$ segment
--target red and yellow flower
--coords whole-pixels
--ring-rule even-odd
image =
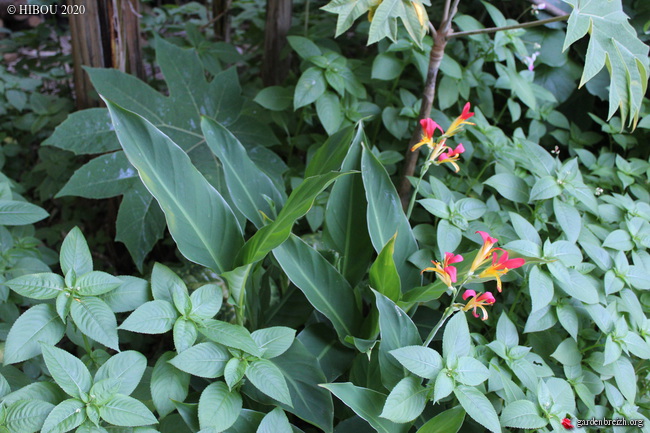
[[[521,267],[525,264],[525,260],[522,258],[509,259],[507,251],[504,251],[500,257],[499,257],[497,252],[494,252],[492,258],[492,264],[478,275],[481,278],[495,278],[497,282],[497,288],[500,293],[502,290],[502,285],[500,277],[506,274],[509,270]]]
[[[469,271],[470,275],[477,269],[487,261],[488,261],[491,255],[496,249],[494,246],[498,241],[498,239],[491,237],[488,233],[481,231],[476,231],[481,236],[483,240],[483,244],[473,261]]]
[[[453,166],[456,173],[461,169],[456,162],[461,154],[466,150],[461,142],[455,149],[440,154],[437,162],[438,164],[449,163]]]
[[[482,321],[487,320],[488,316],[488,313],[485,306],[494,304],[496,300],[495,299],[491,292],[480,293],[478,294],[473,290],[466,290],[463,295],[463,300],[466,300],[471,297],[471,298],[463,308],[462,306],[462,311],[467,311],[472,310],[474,316],[479,317],[476,309],[480,309],[482,313]]]
[[[463,261],[463,257],[460,255],[456,255],[452,253],[446,252],[445,257],[442,264],[436,261],[432,261],[435,267],[429,267],[422,270],[422,272],[431,271],[436,273],[438,278],[449,288],[453,288],[453,283],[457,282],[457,271],[456,267],[450,265]]]
[[[473,123],[466,120],[474,116],[474,112],[470,112],[470,104],[468,101],[465,105],[461,115],[456,118],[444,134],[445,137],[450,137],[454,135],[458,132],[463,125],[476,125]]]
[[[444,133],[443,129],[434,121],[429,118],[419,120],[422,129],[422,133],[421,140],[411,148],[411,151],[414,151],[420,147],[426,145],[433,150],[436,145],[433,141],[433,136],[437,128],[442,133]]]

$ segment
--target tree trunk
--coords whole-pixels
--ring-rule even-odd
[[[262,75],[262,79],[265,86],[278,85],[282,83],[288,74],[290,59],[288,55],[282,58],[281,53],[287,42],[287,34],[291,25],[292,0],[267,0],[265,36],[265,48]]]
[[[231,4],[231,0],[213,0],[214,32],[216,38],[225,42],[230,42],[230,22],[228,13]]]
[[[144,78],[144,71],[141,56],[140,46],[139,15],[138,10],[139,4],[137,0],[112,0],[102,1],[68,0],[69,5],[84,5],[85,13],[77,15],[70,15],[70,22],[74,69],[74,83],[77,109],[81,109],[98,106],[100,101],[92,96],[93,89],[88,76],[83,69],[84,66],[107,68],[114,68]]]

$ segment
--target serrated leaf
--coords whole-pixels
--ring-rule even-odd
[[[155,407],[161,418],[172,412],[175,408],[173,401],[179,402],[183,402],[187,396],[189,388],[190,374],[179,370],[174,366],[167,362],[174,357],[174,352],[167,352],[160,356],[157,360],[152,373],[150,387],[152,399]]]
[[[133,427],[154,424],[158,422],[156,418],[142,402],[131,397],[118,394],[99,408],[100,415],[102,419],[111,424],[119,426]]]
[[[207,378],[215,378],[223,375],[224,369],[227,362],[232,356],[225,347],[215,343],[209,342],[205,342],[194,346],[182,352],[169,361],[170,363],[181,370],[191,374],[195,376]]]
[[[54,407],[54,405],[45,401],[35,400],[21,400],[9,405],[6,412],[6,417],[3,423],[11,432],[22,433],[34,433],[41,429],[45,420]]]
[[[194,344],[198,336],[198,331],[196,325],[191,321],[181,316],[174,324],[173,329],[173,339],[176,350],[179,353],[186,350]]]
[[[115,316],[106,303],[100,299],[95,297],[81,297],[79,298],[74,298],[70,307],[70,313],[73,320],[81,332],[96,341],[119,352],[117,329],[117,324]]]
[[[25,275],[3,283],[17,293],[21,295],[29,298],[42,300],[54,298],[62,292],[65,287],[64,279],[59,275],[52,273],[41,273],[37,274]]]
[[[421,414],[425,407],[427,389],[421,386],[421,379],[411,376],[407,376],[398,383],[391,391],[387,398],[382,412],[380,416],[397,423],[406,423],[412,421]]]
[[[532,402],[528,400],[519,400],[508,404],[503,410],[500,419],[502,426],[525,429],[539,429],[543,428],[547,425],[548,420],[540,416],[538,407]]]
[[[21,315],[14,323],[9,331],[4,349],[4,361],[5,365],[20,362],[41,354],[41,343],[44,343],[53,345],[59,342],[65,333],[65,327],[58,315],[53,304],[40,304],[34,306]]]
[[[90,390],[92,380],[89,372],[85,365],[78,359],[66,351],[53,346],[42,344],[43,356],[49,372],[59,386],[67,393],[71,396],[79,398]]]
[[[94,381],[97,382],[104,379],[110,378],[115,379],[120,381],[120,387],[118,391],[120,394],[129,395],[133,392],[138,385],[147,367],[147,360],[144,355],[136,351],[128,350],[117,354],[113,356],[100,367],[95,374]]]
[[[78,277],[76,281],[76,287],[79,294],[83,295],[98,296],[109,292],[120,286],[122,284],[122,280],[104,272],[98,271],[92,271]]]
[[[195,315],[204,319],[209,319],[214,317],[218,313],[221,308],[223,300],[223,292],[221,286],[214,284],[206,284],[197,289],[189,296],[192,304],[192,309],[190,315]]]
[[[68,399],[59,404],[50,412],[43,425],[41,433],[64,433],[77,427],[83,423],[86,418],[85,406],[82,401],[75,399]]]
[[[457,433],[463,424],[465,417],[465,412],[461,406],[457,406],[447,410],[437,415],[433,418],[426,422],[423,426],[418,429],[417,433]]]
[[[0,200],[0,225],[11,226],[16,226],[32,224],[46,218],[49,214],[43,209],[33,204],[21,201],[5,200]]]
[[[494,408],[486,396],[475,388],[463,385],[458,385],[454,390],[454,394],[461,404],[466,413],[478,423],[494,433],[501,433],[501,428],[498,417]]]
[[[276,408],[265,415],[257,429],[255,433],[292,433],[293,431],[291,426],[284,412],[281,408]]]
[[[72,268],[77,276],[81,276],[93,270],[93,261],[86,240],[81,231],[78,227],[74,227],[67,235],[62,244],[60,252],[60,258],[61,270],[65,276]]]
[[[270,361],[264,359],[260,359],[250,363],[246,371],[246,376],[257,389],[270,397],[280,402],[292,407],[291,395],[287,386],[286,380],[281,370]]]
[[[312,103],[316,101],[326,91],[326,84],[322,69],[315,67],[310,67],[302,73],[296,85],[294,95],[294,110]]]
[[[129,331],[148,334],[159,334],[167,332],[172,329],[175,322],[178,317],[178,313],[172,304],[167,301],[161,300],[154,300],[146,303],[136,309],[119,327],[119,329],[129,330]]]
[[[274,327],[255,330],[251,335],[259,347],[263,352],[263,357],[266,359],[272,359],[286,352],[293,343],[296,331],[287,327],[277,326]]]
[[[198,330],[209,339],[225,346],[242,350],[254,356],[261,356],[261,352],[248,330],[242,326],[211,319],[206,319]]]
[[[72,176],[60,191],[56,194],[55,198],[66,196],[75,196],[93,199],[101,199],[118,196],[131,187],[138,178],[137,172],[129,162],[124,152],[119,151],[97,157],[78,169]]]
[[[390,354],[396,358],[406,369],[422,378],[430,379],[434,379],[438,374],[442,368],[443,364],[442,358],[438,352],[430,348],[421,346],[414,345],[400,348],[390,351]]]
[[[203,430],[211,428],[215,431],[222,431],[228,429],[237,419],[242,408],[242,399],[240,395],[237,391],[230,391],[225,383],[221,382],[216,382],[211,384],[203,391],[199,400],[198,413],[200,426]]]

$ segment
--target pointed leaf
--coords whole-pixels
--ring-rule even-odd
[[[179,370],[168,362],[174,357],[174,352],[167,352],[158,358],[154,367],[151,378],[150,390],[154,405],[161,418],[172,412],[175,408],[173,401],[179,402],[183,402],[187,396],[189,388],[190,375]]]
[[[228,429],[237,419],[242,408],[242,399],[240,395],[237,391],[230,391],[225,383],[221,382],[216,382],[211,384],[203,391],[199,400],[198,413],[200,425],[202,429],[207,429],[211,428],[218,432]]]
[[[90,390],[92,380],[89,372],[85,365],[78,359],[66,351],[53,346],[42,344],[43,356],[49,372],[56,382],[65,392],[74,397],[79,398]]]
[[[184,351],[169,361],[173,365],[179,369],[195,376],[207,378],[214,378],[222,376],[227,362],[232,356],[225,347],[215,343],[209,342],[205,342],[194,346]]]
[[[71,316],[77,326],[81,332],[96,341],[106,346],[119,351],[117,329],[117,324],[115,316],[106,303],[95,297],[82,297],[73,299],[70,310]]]
[[[156,418],[143,403],[131,397],[118,394],[99,408],[100,415],[102,419],[111,424],[119,426],[133,427],[154,424],[158,422]]]

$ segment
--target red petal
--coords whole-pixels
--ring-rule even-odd
[[[462,113],[460,117],[464,120],[466,120],[474,115],[474,113],[469,111],[470,109],[470,104],[471,103],[467,102],[464,107]]]
[[[467,300],[469,297],[473,297],[476,296],[476,292],[475,291],[470,289],[471,290],[466,290],[462,296],[463,300]]]

